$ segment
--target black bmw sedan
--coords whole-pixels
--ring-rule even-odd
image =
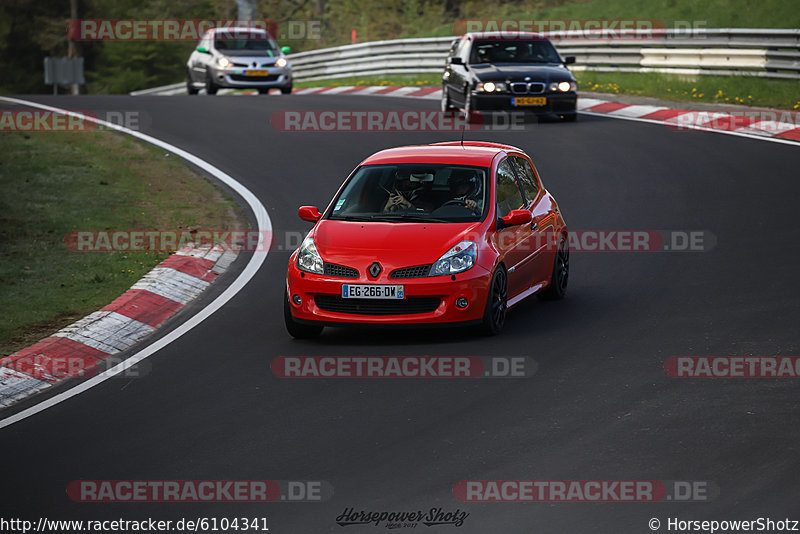
[[[542,115],[553,115],[565,120],[576,119],[577,86],[575,78],[565,65],[574,63],[574,56],[561,57],[548,39],[537,33],[486,32],[466,34],[454,42],[449,53],[443,78],[442,110],[461,109],[465,111],[524,111]]]

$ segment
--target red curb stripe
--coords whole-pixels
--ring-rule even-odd
[[[136,289],[131,289],[101,310],[106,311],[111,311],[154,327],[157,327],[184,305],[183,304],[146,290]]]
[[[630,106],[630,104],[623,104],[615,102],[605,102],[607,103],[598,104],[582,110],[595,113],[609,113],[620,109],[625,108]]]
[[[686,110],[668,109],[663,110],[659,110],[642,116],[637,118],[645,119],[665,121],[686,113],[690,112]]]
[[[48,337],[7,357],[0,360],[0,366],[9,368],[26,374],[34,378],[52,383],[63,379],[93,371],[99,362],[111,355],[110,354],[88,346],[65,337]]]
[[[340,92],[339,94],[348,94],[365,90],[369,86],[357,86]]]
[[[389,86],[374,92],[370,94],[374,95],[381,94],[385,94],[396,91],[400,89],[402,89],[402,87],[393,86]]]
[[[700,124],[701,127],[712,128],[717,130],[732,131],[737,129],[746,127],[753,123],[755,119],[739,116],[728,116],[714,119],[705,123]]]
[[[427,87],[425,88],[420,88],[419,90],[409,93],[403,96],[412,97],[419,97],[427,95],[435,92],[441,89],[438,87]]]
[[[772,136],[777,138],[800,141],[800,128],[796,128],[794,129],[788,130],[779,134]]]
[[[202,279],[215,264],[215,262],[207,259],[177,254],[173,254],[158,265],[161,267],[171,268],[189,275]]]

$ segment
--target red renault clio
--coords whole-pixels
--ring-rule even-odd
[[[561,299],[566,292],[569,270],[568,229],[554,198],[547,192],[530,158],[520,148],[496,143],[455,141],[421,146],[398,147],[381,151],[365,159],[345,181],[323,214],[310,205],[299,208],[300,219],[315,223],[300,247],[292,254],[288,266],[284,304],[285,324],[290,335],[297,338],[317,337],[325,326],[346,326],[356,324],[393,325],[478,324],[487,335],[501,332],[508,309],[534,293],[545,299]]]

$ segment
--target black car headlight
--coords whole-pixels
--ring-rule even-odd
[[[576,82],[570,81],[563,81],[559,82],[551,82],[548,86],[549,92],[564,92],[575,91],[577,90],[577,86]]]
[[[489,81],[487,82],[481,82],[477,84],[477,91],[481,92],[492,93],[500,92],[505,91],[507,85],[503,82],[497,82]]]

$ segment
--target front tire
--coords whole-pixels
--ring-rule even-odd
[[[293,86],[287,86],[289,87],[284,87],[280,88],[281,94],[286,95],[291,94],[293,89]]]
[[[562,234],[556,252],[550,286],[538,295],[541,300],[558,300],[563,298],[566,293],[569,275],[569,247],[566,234]]]
[[[199,91],[194,85],[191,78],[189,71],[187,71],[186,89],[188,95],[197,95]]]
[[[208,95],[216,95],[219,88],[215,83],[210,73],[206,74],[205,88]]]
[[[498,266],[492,277],[486,303],[483,320],[483,333],[490,336],[499,334],[504,327],[507,310],[507,275],[503,266]]]
[[[441,111],[444,112],[452,111],[454,108],[450,101],[449,94],[446,85],[443,85],[442,90],[441,107]]]
[[[284,300],[284,317],[286,329],[290,336],[296,339],[309,339],[317,337],[321,334],[323,327],[321,326],[314,326],[297,323],[292,316],[287,293],[285,291],[283,302]]]

